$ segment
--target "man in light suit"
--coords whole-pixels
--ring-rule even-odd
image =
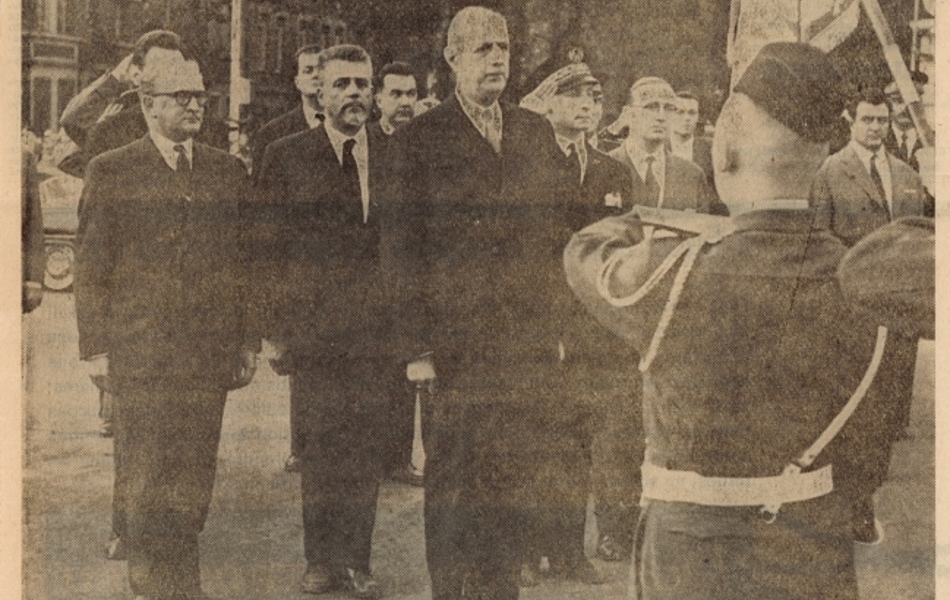
[[[848,246],[852,246],[867,235],[897,218],[927,215],[927,202],[920,177],[911,167],[886,151],[883,143],[890,125],[890,109],[883,92],[875,88],[865,88],[851,100],[847,110],[851,119],[851,141],[845,148],[827,158],[815,177],[811,201],[818,224],[829,229]],[[886,414],[882,414],[882,423],[891,430],[894,439],[903,439],[910,422],[910,411],[917,343],[916,337],[892,332],[875,385],[893,401]],[[875,523],[872,498],[868,495],[855,503],[855,540],[873,543],[880,540],[879,526]],[[879,463],[873,489],[882,483],[887,472],[891,448],[875,448],[878,456],[868,459]]]
[[[381,591],[370,570],[370,553],[389,410],[390,389],[397,373],[386,347],[391,313],[380,267],[379,229],[383,140],[374,137],[364,126],[372,103],[372,65],[368,54],[359,46],[341,45],[327,48],[318,55],[319,100],[327,116],[323,125],[273,142],[264,153],[258,188],[274,229],[276,255],[262,258],[276,272],[266,305],[265,337],[277,348],[278,360],[289,367],[291,399],[301,409],[303,453],[301,461],[304,543],[307,568],[300,585],[303,592],[316,594],[344,588],[359,598],[377,598]]]
[[[197,62],[181,60],[145,68],[139,94],[149,133],[135,142],[96,157],[90,162],[82,195],[77,244],[76,300],[80,353],[92,376],[107,376],[115,392],[116,454],[123,459],[125,530],[130,586],[138,599],[205,599],[200,582],[197,538],[205,522],[213,488],[218,445],[227,390],[247,384],[254,372],[258,342],[245,311],[240,207],[247,174],[238,159],[193,140],[200,128],[207,98]]]
[[[696,129],[699,118],[699,99],[689,91],[678,91],[676,95],[677,112],[672,119],[670,142],[671,153],[692,162],[701,168],[707,176],[707,182],[714,187],[711,145],[711,139],[696,135]]]
[[[726,214],[727,210],[718,200],[706,181],[706,176],[698,166],[667,151],[670,119],[676,115],[678,109],[676,96],[668,83],[657,77],[643,77],[631,86],[628,104],[624,107],[622,116],[629,128],[628,135],[623,144],[608,154],[630,169],[633,184],[633,204],[715,214]]]

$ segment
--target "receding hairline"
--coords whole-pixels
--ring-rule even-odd
[[[340,61],[359,64],[368,64],[372,70],[372,61],[368,52],[360,46],[351,44],[340,44],[323,49],[318,55],[318,59],[316,67],[317,71],[322,74],[330,62],[336,61]]]
[[[447,47],[459,50],[463,48],[466,39],[476,27],[484,27],[496,23],[502,25],[507,35],[507,23],[505,18],[502,14],[490,9],[479,6],[468,6],[458,11],[450,22],[447,33]]]

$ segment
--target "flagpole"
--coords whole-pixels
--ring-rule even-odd
[[[934,131],[927,122],[924,113],[922,104],[896,41],[877,0],[860,0],[883,48],[884,56],[916,128],[922,143],[927,147],[934,147]]]
[[[243,45],[243,0],[231,0],[230,49],[229,109],[229,149],[231,154],[238,155],[240,151],[240,108],[242,103],[247,103],[246,83],[241,74],[242,53]]]

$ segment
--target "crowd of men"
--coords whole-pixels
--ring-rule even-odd
[[[395,62],[378,71],[360,46],[304,47],[297,52],[300,106],[261,127],[253,136],[251,176],[237,159],[200,141],[207,97],[198,64],[170,31],[145,34],[127,64],[97,82],[64,116],[98,114],[78,120],[85,171],[77,245],[76,301],[81,357],[115,400],[115,490],[110,558],[127,560],[132,593],[139,599],[202,599],[197,539],[208,512],[226,394],[252,380],[264,339],[273,350],[272,367],[291,379],[291,455],[285,468],[300,472],[306,568],[299,589],[312,595],[343,589],[362,599],[383,595],[369,562],[379,485],[385,475],[420,477],[410,463],[414,405],[407,379],[428,385],[422,412],[426,555],[433,599],[510,599],[546,574],[599,585],[605,577],[583,550],[588,493],[594,492],[600,559],[632,561],[631,598],[857,598],[853,543],[881,541],[871,497],[886,475],[891,443],[902,434],[909,402],[915,340],[933,332],[933,225],[919,176],[882,146],[891,108],[869,88],[849,106],[851,143],[826,161],[828,142],[844,104],[839,76],[821,51],[798,44],[768,44],[743,75],[719,116],[714,143],[696,134],[698,99],[655,76],[634,81],[615,129],[627,135],[608,155],[597,149],[604,92],[577,48],[551,62],[518,106],[499,100],[509,80],[510,41],[504,16],[483,7],[466,7],[449,24],[443,56],[454,74],[455,93],[421,115],[412,68]],[[88,150],[105,128],[116,131],[104,152]],[[111,81],[134,93],[106,99],[102,88]],[[848,420],[841,431],[826,429],[839,412]]]

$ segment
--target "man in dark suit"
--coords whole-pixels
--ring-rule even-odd
[[[319,594],[343,586],[359,598],[377,598],[381,590],[370,572],[370,553],[381,470],[383,441],[389,408],[389,391],[398,373],[387,347],[391,311],[380,267],[379,237],[383,141],[370,135],[364,125],[371,106],[372,68],[369,56],[359,46],[339,45],[323,50],[316,59],[321,83],[317,94],[326,116],[324,125],[278,140],[265,151],[258,187],[262,202],[276,221],[273,236],[281,242],[276,255],[262,259],[277,271],[269,300],[265,337],[276,347],[279,361],[289,367],[291,398],[301,408],[303,445],[301,461],[304,543],[307,567],[301,583],[302,592]]]
[[[129,580],[133,593],[139,598],[202,598],[197,540],[206,517],[213,487],[218,443],[227,390],[247,384],[255,369],[258,340],[246,320],[243,279],[240,202],[247,175],[238,159],[193,141],[200,127],[207,98],[197,62],[181,60],[145,67],[139,94],[149,133],[131,144],[99,156],[90,163],[82,195],[77,244],[76,304],[81,358],[88,362],[91,376],[107,376],[115,392],[116,446],[123,462]]]
[[[622,116],[629,128],[628,135],[623,144],[608,154],[629,168],[633,182],[633,204],[639,205],[726,215],[726,209],[718,200],[707,182],[705,174],[698,166],[667,151],[670,121],[678,112],[677,99],[672,89],[666,81],[656,77],[645,77],[636,81],[630,89],[629,101],[623,110]]]
[[[418,385],[413,392],[408,389],[405,381],[396,381],[392,391],[393,397],[388,450],[383,472],[390,480],[416,486],[422,486],[424,464],[413,464],[413,445],[416,435],[415,406],[427,392],[426,386]],[[366,124],[367,129],[374,138],[383,141],[387,147],[394,132],[413,118],[418,95],[417,82],[411,66],[404,62],[393,62],[384,66],[376,77],[374,87],[374,100],[379,113],[379,119]],[[420,423],[427,416],[420,413]]]
[[[642,417],[633,404],[638,401],[639,379],[634,376],[635,355],[619,340],[609,335],[584,311],[565,285],[550,299],[552,317],[568,325],[561,338],[562,364],[570,371],[565,380],[569,386],[546,410],[548,435],[541,438],[543,445],[533,468],[535,497],[528,525],[529,531],[521,573],[521,585],[535,584],[540,556],[548,557],[551,572],[588,583],[601,583],[605,579],[584,554],[584,532],[592,465],[592,447],[597,439],[599,451],[604,441],[593,432],[606,429],[598,422],[621,417],[633,422]],[[520,106],[546,117],[553,127],[557,148],[552,158],[563,221],[557,246],[567,245],[571,234],[603,217],[624,213],[624,197],[630,210],[631,179],[623,167],[588,144],[587,132],[596,128],[602,96],[598,80],[583,61],[583,49],[574,47],[544,65],[535,78],[543,80],[521,100]],[[613,462],[623,462],[630,474],[623,474],[623,483],[632,478],[639,464],[633,445],[642,440],[642,432],[635,422],[624,428],[629,445],[606,444],[619,454]],[[611,512],[620,502],[619,498],[608,507],[598,505],[598,524],[604,535],[619,536],[617,520]],[[626,503],[635,502],[635,492],[630,488]],[[621,480],[597,483],[621,487]],[[603,500],[611,494],[601,493],[596,499]]]
[[[883,144],[890,122],[890,109],[880,89],[866,88],[851,100],[847,110],[851,120],[851,143],[826,160],[815,177],[811,201],[817,212],[818,222],[829,229],[849,247],[876,229],[900,217],[931,215],[920,178],[908,165],[886,151]],[[910,411],[917,343],[917,338],[892,332],[875,385],[884,390],[891,400],[893,412],[882,415],[882,423],[891,429],[894,439],[903,439],[910,422]],[[869,494],[854,509],[857,516],[855,537],[859,541],[873,542],[880,537],[876,532],[872,501]],[[874,488],[882,484],[887,471],[891,449],[876,448],[878,455],[867,460],[878,462]]]
[[[301,94],[301,102],[293,109],[264,124],[251,138],[251,170],[252,180],[255,185],[259,184],[263,158],[268,145],[279,139],[320,126],[324,118],[323,110],[318,99],[318,91],[320,87],[320,75],[317,64],[321,46],[314,44],[300,47],[296,52],[297,72],[293,82]],[[290,410],[291,452],[285,463],[285,470],[292,472],[299,472],[299,459],[303,450],[303,437],[300,432],[302,425],[301,408],[292,397]],[[258,273],[264,279],[256,278],[263,286],[272,285],[270,278],[274,272]],[[278,372],[282,372],[282,367],[277,363],[273,363]]]
[[[263,157],[267,146],[278,139],[319,126],[324,121],[324,113],[318,99],[318,90],[320,86],[319,72],[317,62],[321,47],[315,43],[299,48],[296,53],[297,73],[294,79],[295,86],[301,93],[301,102],[296,107],[261,126],[251,138],[251,169],[253,182],[258,183]]]
[[[884,142],[886,150],[908,164],[916,171],[920,172],[920,166],[916,154],[924,146],[916,129],[907,105],[904,101],[896,83],[892,82],[883,90],[891,109],[891,126],[888,130]],[[910,74],[918,96],[923,94],[925,86],[929,80],[926,74],[919,71],[915,71]]]
[[[464,597],[517,598],[525,511],[532,495],[528,482],[545,434],[546,411],[563,393],[565,375],[558,345],[568,323],[551,313],[551,304],[564,285],[557,266],[563,243],[564,211],[552,161],[559,153],[550,125],[541,116],[499,101],[509,74],[509,40],[505,18],[483,7],[465,7],[452,18],[443,55],[457,78],[455,94],[395,132],[391,148],[391,200],[384,228],[392,285],[398,296],[394,318],[399,356],[410,361],[412,376],[439,376],[429,427],[423,429],[426,452],[425,495],[426,550],[434,600]]]
[[[671,117],[670,140],[671,153],[692,162],[701,168],[706,175],[708,184],[714,190],[713,170],[711,148],[711,140],[705,137],[696,137],[696,129],[699,118],[699,99],[689,91],[680,91],[676,93],[677,110],[675,116]]]

